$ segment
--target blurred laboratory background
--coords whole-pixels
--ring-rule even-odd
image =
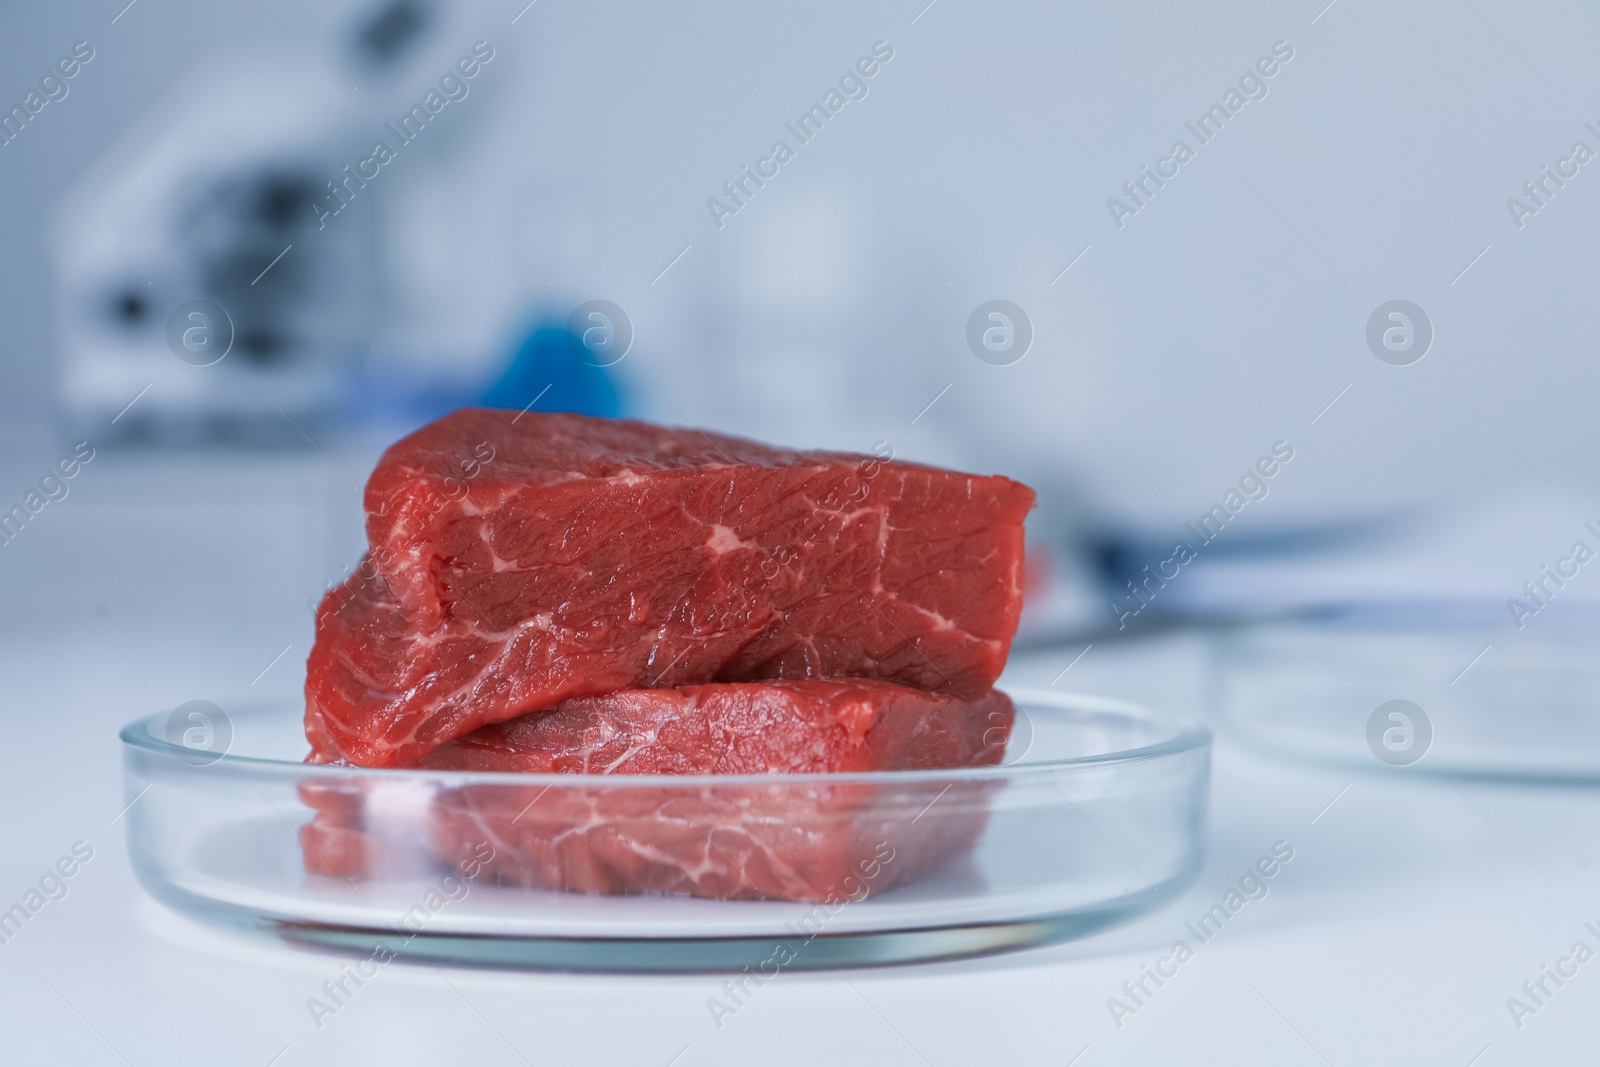
[[[3,193],[5,351],[0,373],[9,508],[78,440],[96,460],[5,544],[5,585],[28,628],[98,611],[107,626],[226,626],[235,612],[298,611],[360,553],[359,486],[382,444],[447,409],[470,403],[644,417],[806,446],[867,450],[1018,477],[1038,487],[1030,632],[1048,635],[1209,611],[1258,611],[1342,595],[1515,597],[1598,516],[1587,414],[1599,377],[1584,298],[1595,212],[1574,142],[1590,143],[1581,33],[1507,36],[1488,10],[1448,3],[1290,15],[1279,4],[1235,3],[1207,10],[1056,5],[806,5],[756,13],[714,4],[530,4],[435,0],[265,0],[257,4],[37,5],[5,15]],[[1257,592],[1237,577],[1240,557],[1261,565]],[[994,299],[1010,302],[1003,321],[978,312]]]
[[[360,487],[386,445],[463,404],[620,416],[1011,475],[1040,492],[1029,526],[1028,605],[1008,681],[1089,689],[1208,718],[1221,733],[1215,852],[1237,869],[1279,834],[1342,834],[1275,930],[1299,962],[1326,959],[1324,1024],[1354,1042],[1378,1032],[1416,1063],[1439,1030],[1470,1035],[1442,1063],[1513,1038],[1499,1002],[1570,937],[1534,927],[1545,887],[1593,886],[1593,792],[1471,799],[1443,781],[1599,782],[1600,468],[1596,456],[1595,241],[1600,214],[1599,10],[1570,0],[1308,0],[1211,4],[925,0],[744,5],[715,0],[54,0],[0,8],[0,700],[14,812],[4,869],[20,887],[90,821],[117,857],[115,729],[135,716],[191,699],[274,701],[296,715],[316,601],[358,563],[365,544]],[[170,934],[127,934],[132,878],[119,874],[104,925],[74,937],[152,961]],[[1403,934],[1437,917],[1434,946],[1504,936],[1494,960],[1392,964]],[[1358,767],[1432,792],[1348,794],[1361,828],[1331,829]],[[1400,753],[1386,741],[1394,699],[1430,717]],[[1073,1002],[1105,1030],[1099,985],[1034,1012],[1044,1019]],[[1393,1003],[1355,1010],[1376,973],[1406,984]],[[11,1000],[75,1026],[35,982]],[[1054,988],[1018,981],[986,1019]],[[195,994],[185,954],[156,985]],[[1065,1063],[1090,1037],[1071,1036],[1038,1062]],[[1390,1009],[1423,996],[1433,1024]],[[1198,1003],[1199,1032],[1231,1017]],[[375,1021],[361,1040],[404,1044]],[[258,1063],[282,1043],[266,1028]]]
[[[445,410],[472,403],[633,416],[810,446],[868,451],[882,441],[899,456],[1018,477],[1038,487],[1029,634],[1050,636],[1207,612],[1255,612],[1342,596],[1516,596],[1598,516],[1587,414],[1598,383],[1584,293],[1596,210],[1574,142],[1590,143],[1581,33],[1507,36],[1488,10],[1448,3],[1304,14],[1247,1],[1204,10],[1053,5],[806,5],[756,13],[714,4],[528,4],[433,0],[265,0],[256,4],[36,5],[4,15],[3,240],[5,504],[25,507],[3,546],[13,622],[40,624],[227,628],[238,611],[309,622],[303,605],[360,554],[359,484],[384,443]],[[40,475],[81,440],[94,461],[38,513],[24,506]],[[1260,568],[1255,592],[1236,573],[1242,557]]]

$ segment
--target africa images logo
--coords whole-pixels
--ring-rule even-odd
[[[1027,354],[1033,339],[1033,329],[1031,321],[1023,309],[1013,302],[996,298],[979,305],[970,315],[966,328],[966,337],[969,348],[980,361],[993,366],[1009,366],[1019,361]]]
[[[1296,855],[1293,846],[1285,840],[1278,840],[1271,845],[1270,853],[1261,855],[1212,906],[1195,920],[1184,922],[1184,929],[1194,942],[1181,938],[1174,941],[1168,952],[1154,960],[1153,964],[1140,964],[1140,975],[1124,982],[1120,991],[1122,995],[1107,998],[1106,1005],[1113,1023],[1120,1031],[1128,1019],[1147,1007],[1160,989],[1180,975],[1183,965],[1195,958],[1198,950],[1219,936],[1227,924],[1250,904],[1266,899],[1270,892],[1270,883]]]
[[[1419,361],[1427,354],[1433,339],[1433,326],[1430,318],[1420,306],[1408,300],[1396,299],[1382,304],[1371,313],[1366,328],[1366,337],[1369,348],[1379,360],[1394,366],[1408,366]]]
[[[1195,147],[1182,137],[1173,143],[1168,154],[1158,159],[1153,168],[1148,164],[1142,165],[1138,176],[1123,183],[1122,190],[1125,198],[1109,197],[1106,202],[1111,220],[1119,230],[1125,227],[1127,219],[1142,211],[1166,183],[1179,175],[1183,166],[1195,158],[1198,150],[1219,136],[1226,124],[1250,102],[1264,99],[1269,93],[1268,83],[1295,55],[1293,47],[1285,40],[1273,42],[1269,55],[1263,55],[1237,80],[1237,88],[1230,87],[1219,102],[1214,103],[1192,122],[1185,122],[1184,127],[1195,140]]]
[[[473,44],[470,55],[463,56],[438,79],[437,88],[429,88],[420,103],[412,105],[396,122],[385,123],[395,142],[392,147],[386,137],[375,140],[370,155],[357,161],[353,171],[350,165],[342,166],[337,182],[329,179],[326,183],[327,194],[311,205],[318,221],[318,229],[325,229],[329,218],[336,216],[358,196],[368,183],[378,178],[383,168],[398,158],[400,151],[421,135],[427,125],[451,103],[465,100],[470,92],[470,83],[495,56],[495,49],[486,41],[481,40]]]
[[[1433,736],[1431,720],[1420,706],[1408,700],[1394,699],[1379,705],[1368,718],[1365,734],[1369,749],[1378,760],[1391,766],[1408,766],[1421,760],[1430,747]]]
[[[794,137],[794,147],[785,139],[775,140],[767,154],[756,160],[753,170],[749,164],[741,165],[738,175],[723,184],[722,191],[727,200],[715,196],[707,199],[706,206],[718,230],[724,228],[727,220],[749,205],[757,192],[781,173],[781,168],[796,157],[798,148],[808,144],[820,134],[826,125],[851,102],[865,100],[870,90],[868,83],[894,56],[894,49],[887,41],[879,40],[872,45],[871,54],[862,56],[839,77],[836,88],[830,87],[819,102],[812,105],[794,121],[784,123],[785,129]]]
[[[164,736],[172,753],[180,760],[193,766],[208,766],[223,758],[231,746],[233,735],[230,717],[217,704],[204,700],[190,700],[180,705],[169,715]]]

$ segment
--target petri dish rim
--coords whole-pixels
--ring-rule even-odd
[[[831,772],[754,774],[660,775],[603,775],[608,788],[659,788],[665,778],[675,787],[849,785],[886,785],[935,782],[1016,780],[1047,777],[1064,771],[1095,769],[1159,760],[1210,747],[1214,732],[1196,719],[1160,715],[1136,703],[1090,694],[1018,687],[1004,690],[1022,714],[1037,710],[1108,716],[1164,729],[1171,735],[1148,744],[1091,755],[1035,760],[986,767],[841,773]],[[339,780],[385,778],[413,782],[427,780],[450,786],[473,784],[573,786],[582,776],[554,773],[443,771],[319,764],[226,753],[200,766],[181,761],[171,745],[157,733],[167,712],[157,712],[134,719],[119,731],[119,739],[127,748],[169,759],[185,770],[220,777],[292,776],[297,779]]]

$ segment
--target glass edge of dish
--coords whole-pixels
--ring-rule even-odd
[[[1065,770],[1147,762],[1209,747],[1214,739],[1214,731],[1194,718],[1164,716],[1139,704],[1099,695],[1026,687],[1003,689],[1019,709],[1034,706],[1123,716],[1169,727],[1173,735],[1151,744],[1100,754],[1034,762],[977,767],[895,771],[674,775],[645,774],[588,776],[554,773],[423,770],[404,768],[370,768],[338,764],[315,764],[226,753],[203,766],[178,760],[169,743],[160,739],[152,728],[167,712],[140,715],[119,729],[118,738],[125,747],[172,758],[187,770],[234,777],[265,773],[307,779],[383,779],[408,782],[433,781],[448,787],[472,784],[571,786],[595,777],[617,787],[660,787],[665,778],[674,786],[867,785],[926,782],[1011,780]]]
[[[1505,600],[1472,596],[1457,597],[1416,595],[1389,597],[1327,597],[1308,600],[1290,612],[1299,623],[1355,631],[1383,632],[1475,629],[1502,625],[1506,614]],[[1554,626],[1583,631],[1600,621],[1600,598],[1567,600]],[[1220,631],[1223,638],[1239,632],[1253,633],[1268,629],[1283,629],[1283,620],[1273,615],[1239,622]]]

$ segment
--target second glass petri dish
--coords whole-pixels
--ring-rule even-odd
[[[1600,612],[1585,603],[1559,604],[1519,628],[1505,604],[1473,601],[1355,603],[1331,606],[1295,618],[1222,631],[1216,642],[1214,699],[1220,725],[1243,740],[1278,754],[1321,763],[1449,776],[1600,784],[1600,661],[1593,653],[1600,639]]]

